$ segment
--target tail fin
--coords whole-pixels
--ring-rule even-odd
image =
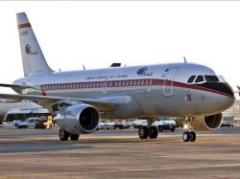
[[[19,36],[21,49],[23,68],[24,72],[24,76],[37,75],[52,73],[53,71],[48,65],[45,59],[37,40],[28,19],[26,14],[23,12],[19,13],[17,13],[17,17]]]

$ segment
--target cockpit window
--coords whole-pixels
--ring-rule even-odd
[[[187,83],[192,83],[194,80],[196,76],[195,75],[191,76],[188,80]]]
[[[195,81],[197,83],[203,82],[204,80],[203,76],[201,75],[197,76],[197,77]]]
[[[208,76],[205,76],[206,81],[209,82],[219,82],[219,80],[217,76],[212,76],[206,75]]]

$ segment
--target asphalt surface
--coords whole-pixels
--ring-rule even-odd
[[[183,143],[181,137],[182,130],[178,129],[175,133],[167,132],[160,133],[158,139],[150,140],[140,140],[137,136],[137,131],[133,129],[127,130],[120,130],[98,131],[92,134],[80,136],[80,141],[74,142],[70,141],[64,142],[59,141],[57,136],[58,130],[56,129],[47,130],[21,129],[0,129],[0,178],[74,178],[175,178],[186,179],[190,178],[225,179],[236,179],[240,178],[240,128],[222,128],[210,133],[198,133],[197,141],[193,143]]]

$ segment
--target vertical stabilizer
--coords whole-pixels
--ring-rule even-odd
[[[22,58],[23,68],[24,72],[24,76],[37,75],[52,73],[53,71],[48,65],[45,59],[37,40],[27,17],[25,13],[23,12],[21,13],[17,13],[17,19],[19,35],[20,43]]]

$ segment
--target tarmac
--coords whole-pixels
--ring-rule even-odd
[[[58,128],[47,130],[23,129],[0,129],[0,178],[14,179],[17,178],[32,178],[36,179],[57,178],[130,178],[145,178],[196,179],[240,179],[240,128],[222,128],[212,133],[198,133],[196,142],[183,143],[180,129],[173,133],[167,132],[159,133],[159,138],[151,140],[140,140],[137,136],[137,130],[133,129],[121,130],[98,131],[92,134],[85,135],[81,135],[79,141],[75,142],[70,141],[64,142],[58,140]]]

